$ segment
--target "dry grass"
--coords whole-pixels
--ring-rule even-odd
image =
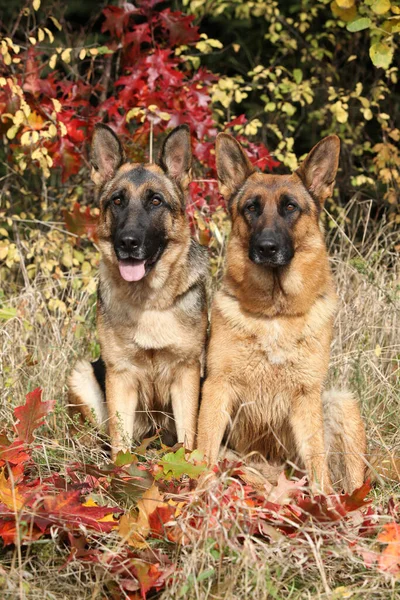
[[[339,538],[337,529],[324,532],[315,525],[310,524],[301,539],[289,539],[278,535],[270,544],[243,531],[240,540],[222,527],[211,526],[210,513],[220,522],[232,518],[232,508],[220,504],[215,486],[209,488],[204,531],[191,531],[183,515],[180,520],[191,542],[180,548],[168,546],[169,553],[178,555],[179,568],[170,587],[158,596],[166,600],[214,599],[227,600],[260,599],[341,598],[386,599],[399,597],[399,589],[395,582],[374,570],[365,568],[362,558],[350,550],[345,533]],[[400,455],[400,384],[399,261],[394,251],[395,231],[384,223],[374,224],[369,218],[369,204],[351,206],[351,221],[343,214],[328,237],[340,301],[333,346],[329,384],[351,388],[360,398],[371,451]],[[42,449],[38,451],[38,461],[44,474],[55,468],[62,470],[73,461],[101,463],[106,457],[96,443],[96,432],[89,431],[93,444],[87,444],[87,438],[71,437],[68,431],[69,419],[64,408],[67,374],[76,358],[84,353],[88,357],[95,336],[93,298],[79,292],[70,291],[72,311],[68,314],[49,312],[46,306],[49,297],[58,297],[62,287],[58,281],[39,274],[34,282],[24,286],[17,295],[7,297],[6,304],[18,308],[18,316],[3,323],[1,333],[1,421],[6,427],[12,424],[12,407],[23,402],[26,392],[38,386],[43,387],[44,399],[57,398],[57,410],[40,438]],[[69,552],[53,540],[43,540],[23,549],[21,557],[16,550],[0,553],[0,587],[2,598],[57,599],[76,598],[80,600],[106,597],[102,588],[104,574],[73,561],[66,568],[59,570]],[[385,505],[391,496],[399,495],[399,481],[380,478],[373,492],[376,504]],[[112,549],[118,542],[112,533],[103,542]],[[193,514],[205,510],[203,501],[189,507]],[[85,324],[86,335],[77,338],[76,325]]]

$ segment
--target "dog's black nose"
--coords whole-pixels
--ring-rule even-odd
[[[122,237],[121,237],[119,241],[119,248],[123,251],[129,253],[134,250],[137,249],[140,243],[137,238],[131,235],[126,235]]]
[[[271,257],[273,257],[278,251],[278,246],[277,242],[273,239],[269,238],[271,239],[265,239],[258,242],[256,250],[262,256],[266,258]]]

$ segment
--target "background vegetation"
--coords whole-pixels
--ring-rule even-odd
[[[57,399],[55,413],[39,439],[34,468],[43,479],[77,461],[98,466],[106,461],[95,432],[83,428],[72,437],[65,408],[65,378],[77,356],[98,356],[94,322],[98,257],[95,229],[97,216],[88,166],[88,145],[95,122],[106,121],[123,137],[131,160],[154,160],[163,133],[182,122],[191,125],[196,165],[188,211],[194,235],[208,247],[216,282],[221,271],[229,222],[215,183],[213,144],[217,131],[232,131],[246,146],[253,162],[261,169],[279,173],[294,169],[303,155],[324,135],[337,132],[342,141],[341,164],[334,197],[323,216],[341,303],[336,323],[330,384],[350,387],[360,398],[371,450],[382,457],[374,492],[375,524],[397,519],[399,430],[399,266],[400,186],[398,52],[400,24],[400,3],[387,0],[303,0],[293,1],[186,0],[182,3],[151,0],[105,5],[94,0],[1,2],[0,77],[0,180],[1,184],[0,233],[1,417],[10,432],[15,421],[13,410],[36,385],[42,387],[45,400]],[[305,539],[288,541],[267,531],[261,539],[248,529],[231,535],[222,526],[167,550],[178,566],[162,598],[394,598],[398,592],[395,576],[365,567],[364,555],[350,552],[345,530],[342,538],[310,522]],[[54,536],[0,550],[0,588],[4,597],[67,598],[139,597],[140,592],[115,584],[122,576],[109,569],[85,571],[79,561],[70,560],[70,546]],[[244,525],[232,516],[233,497],[224,509],[219,501],[226,482],[210,492],[209,502],[194,509],[212,519]],[[122,543],[108,534],[95,543],[113,552]],[[377,550],[376,530],[370,531],[363,546]],[[137,503],[128,493],[123,498],[124,507]]]

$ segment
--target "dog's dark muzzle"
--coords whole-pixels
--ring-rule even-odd
[[[253,236],[250,242],[249,251],[249,257],[254,263],[271,267],[280,267],[289,264],[294,255],[294,250],[292,241],[290,237],[287,233],[282,233],[269,230],[265,231]]]
[[[146,254],[143,237],[134,233],[125,233],[127,234],[122,234],[115,240],[114,245],[114,249],[118,260],[128,260],[126,259],[145,260],[146,258]]]

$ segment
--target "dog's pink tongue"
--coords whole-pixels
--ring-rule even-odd
[[[145,275],[145,261],[130,262],[126,262],[120,261],[119,266],[120,273],[123,279],[129,282],[138,281],[142,279]]]

